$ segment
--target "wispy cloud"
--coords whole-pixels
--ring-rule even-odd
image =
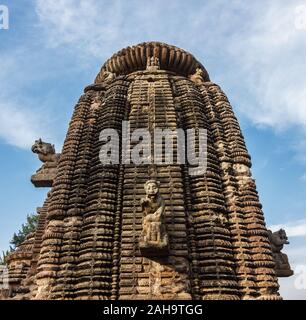
[[[270,226],[270,228],[272,231],[276,231],[280,229],[284,229],[286,232],[288,237],[295,237],[306,236],[306,219],[302,219],[300,220],[294,221],[283,224],[274,225]],[[304,250],[304,256],[305,254],[306,250],[305,252]]]
[[[246,92],[245,99],[236,105],[254,124],[269,126],[279,130],[298,125],[306,131],[306,110],[305,106],[306,96],[306,67],[304,60],[306,49],[306,31],[295,28],[296,8],[301,2],[271,2],[264,5],[262,1],[246,5],[244,1],[235,1],[229,6],[219,1],[205,3],[197,1],[193,3],[175,2],[175,6],[170,0],[166,7],[158,0],[148,2],[134,1],[81,1],[63,0],[55,2],[51,0],[36,0],[36,10],[46,36],[47,44],[51,46],[71,46],[76,50],[100,57],[124,46],[147,40],[161,40],[180,45],[207,57],[226,61],[228,69],[216,73],[216,78],[221,78],[229,88],[237,80],[236,85]]]
[[[232,53],[241,64],[241,73],[244,74],[245,83],[248,88],[251,97],[255,98],[255,103],[250,103],[239,107],[241,111],[247,115],[253,122],[273,127],[279,130],[285,129],[297,125],[306,131],[306,110],[305,106],[306,92],[306,78],[302,75],[306,73],[306,66],[303,58],[306,51],[306,30],[300,30],[295,27],[296,11],[295,13],[296,4],[291,2],[286,4],[282,3],[277,4],[273,3],[266,7],[264,12],[257,9],[254,17],[257,21],[252,20],[246,24],[246,30],[241,35],[237,34],[231,48]]]
[[[33,144],[34,140],[38,138],[41,131],[37,128],[40,122],[40,117],[33,113],[28,109],[22,109],[15,105],[10,102],[0,102],[0,136],[4,142],[22,148],[29,148]]]
[[[233,91],[231,98],[236,108],[252,122],[257,125],[270,127],[276,130],[296,129],[299,142],[306,140],[306,110],[305,106],[306,96],[306,67],[304,60],[306,49],[306,30],[297,29],[295,24],[296,16],[296,7],[300,5],[300,1],[263,3],[262,1],[246,5],[244,1],[235,1],[225,5],[223,1],[195,1],[188,3],[181,1],[171,1],[165,6],[163,0],[155,0],[148,2],[133,0],[129,1],[65,0],[35,0],[34,4],[38,22],[33,22],[36,27],[36,35],[33,39],[48,48],[64,48],[68,60],[72,53],[75,59],[92,60],[101,63],[115,51],[125,46],[148,40],[159,40],[180,46],[194,53],[207,67],[212,74],[212,79],[221,84],[228,91]],[[304,147],[296,150],[300,155],[305,153]],[[6,79],[6,87],[13,83]],[[40,76],[32,72],[31,77]]]
[[[36,57],[28,51],[22,50],[12,50],[10,54],[0,53],[0,84],[1,88],[0,99],[0,142],[16,146],[20,148],[28,148],[33,144],[34,140],[40,137],[56,142],[56,137],[55,132],[52,128],[53,120],[45,105],[47,103],[48,92],[41,96],[29,94],[41,81],[43,77],[42,73],[37,71],[39,65],[34,63]]]

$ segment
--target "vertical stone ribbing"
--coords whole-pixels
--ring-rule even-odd
[[[216,152],[213,146],[212,134],[208,124],[203,103],[203,97],[193,83],[183,78],[176,81],[182,112],[181,119],[185,129],[207,129],[207,170],[204,176],[190,176],[190,181],[193,210],[192,214],[197,246],[198,265],[200,285],[200,293],[203,299],[239,299],[239,294],[237,286],[230,233],[225,220],[227,219],[226,215],[225,200],[222,192],[220,171],[219,164]],[[197,148],[196,153],[199,149],[198,140],[196,143]]]
[[[193,299],[197,300],[201,299],[200,290],[199,274],[198,263],[198,259],[196,241],[194,226],[192,216],[193,211],[191,190],[189,173],[188,169],[188,165],[186,163],[181,166],[184,184],[183,188],[184,190],[183,194],[185,203],[185,208],[187,232],[188,252],[189,250],[190,270],[191,292]],[[170,82],[173,96],[173,100],[175,108],[176,114],[177,127],[184,130],[184,125],[183,121],[184,117],[182,113],[182,108],[179,95],[176,86],[175,81],[175,77],[171,77]],[[183,154],[186,156],[186,149]]]
[[[120,271],[121,249],[121,244],[122,222],[123,197],[124,183],[124,176],[125,168],[123,164],[123,147],[126,145],[127,141],[125,141],[122,135],[122,131],[121,127],[118,131],[121,138],[121,143],[119,148],[120,154],[119,156],[120,160],[119,172],[117,193],[117,199],[115,219],[114,237],[113,248],[113,256],[112,279],[112,292],[111,299],[116,301],[119,297],[120,281]],[[128,99],[126,99],[126,104],[124,114],[124,120],[127,121],[129,116],[130,110],[130,105]]]
[[[76,106],[69,128],[59,163],[57,176],[54,182],[50,197],[50,204],[48,210],[47,223],[45,232],[43,237],[41,254],[38,264],[37,286],[38,284],[37,298],[52,298],[51,291],[54,290],[55,281],[57,278],[57,273],[60,269],[60,258],[62,242],[65,231],[64,228],[64,220],[67,214],[69,199],[69,195],[72,188],[72,183],[76,161],[77,161],[80,142],[80,139],[84,131],[85,121],[90,103],[90,97],[84,93]]]
[[[49,193],[48,192],[47,198],[41,208],[37,208],[38,216],[38,222],[37,227],[35,233],[35,239],[33,249],[33,257],[31,262],[31,266],[32,272],[36,272],[37,270],[37,262],[38,262],[41,249],[42,239],[46,224],[46,220],[47,216],[48,208],[50,201]]]
[[[230,157],[233,161],[233,165],[230,169],[233,173],[236,184],[236,196],[240,202],[239,206],[242,214],[238,219],[246,227],[247,235],[243,230],[243,239],[245,243],[249,242],[247,251],[245,251],[245,258],[249,261],[249,253],[251,256],[252,263],[248,262],[245,274],[249,273],[249,276],[244,283],[248,289],[245,294],[261,299],[279,299],[277,278],[274,269],[274,264],[266,227],[263,214],[256,189],[255,181],[251,176],[251,163],[240,128],[239,124],[234,114],[227,98],[218,85],[209,85],[208,89],[211,95],[216,111],[219,113],[219,118],[222,119],[226,139],[230,152]],[[255,279],[255,288],[252,286]],[[239,264],[241,268],[242,263]]]
[[[214,94],[214,84],[209,82],[202,85],[200,89],[202,93],[204,101],[205,109],[210,125],[214,139],[214,145],[218,153],[220,164],[223,187],[229,219],[229,226],[231,233],[236,266],[235,270],[237,275],[239,287],[242,299],[253,299],[256,295],[256,286],[252,259],[250,251],[250,240],[248,237],[247,224],[244,218],[241,199],[239,196],[238,183],[234,173],[232,154],[234,145],[231,140],[234,139],[241,133],[233,130],[238,128],[231,126],[232,121],[231,114],[226,113],[222,108],[220,101],[215,99]]]
[[[35,231],[33,249],[32,248],[33,253],[29,273],[28,271],[27,278],[22,286],[30,288],[33,292],[30,294],[34,297],[37,293],[37,283],[36,285],[37,266],[40,256],[40,252],[42,248],[42,240],[44,232],[46,225],[47,214],[48,210],[48,206],[50,202],[50,193],[48,193],[46,200],[41,208],[37,208],[38,218],[38,223]]]
[[[78,150],[78,157],[75,163],[74,174],[72,180],[67,207],[67,213],[64,219],[63,227],[65,231],[62,242],[60,257],[60,268],[58,272],[57,280],[53,287],[52,293],[53,299],[72,299],[76,298],[76,285],[78,281],[78,276],[76,272],[80,247],[80,232],[82,224],[85,205],[85,201],[87,193],[87,180],[89,173],[89,165],[92,154],[92,148],[93,140],[96,124],[97,110],[101,103],[101,94],[98,86],[87,88],[86,93],[89,99],[88,102],[90,106],[86,115],[83,133],[80,138],[80,142]]]
[[[97,113],[97,123],[94,135],[92,156],[90,160],[89,167],[88,190],[86,200],[86,208],[84,212],[83,219],[80,242],[80,248],[78,262],[78,273],[79,279],[76,286],[78,299],[110,299],[112,292],[112,282],[113,256],[115,225],[115,221],[117,202],[117,190],[119,175],[119,165],[110,165],[101,163],[99,155],[103,142],[99,141],[99,137],[102,130],[110,128],[121,130],[121,126],[125,113],[128,83],[124,78],[119,78],[108,86]]]

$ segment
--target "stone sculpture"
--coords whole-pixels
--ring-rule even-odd
[[[192,81],[197,85],[203,85],[204,81],[203,74],[204,76],[203,70],[201,68],[197,68],[195,73],[193,74],[189,77],[191,81]]]
[[[38,139],[40,140],[36,140],[32,147],[32,152],[37,154],[40,161],[44,162],[43,163],[42,167],[39,169],[37,171],[31,178],[32,183],[37,187],[51,187],[54,178],[55,178],[57,171],[57,167],[60,155],[56,153],[54,145],[42,141],[42,139]]]
[[[54,145],[53,145],[49,143],[43,142],[41,138],[38,140],[36,140],[32,147],[32,152],[38,154],[38,158],[44,163],[49,162],[54,162],[57,164],[59,158],[59,154],[56,154]]]
[[[273,232],[269,230],[269,238],[271,245],[274,260],[276,273],[278,277],[288,277],[293,275],[293,271],[291,269],[287,255],[281,252],[282,251],[285,244],[289,244],[288,238],[284,229],[280,229],[279,231]]]
[[[144,188],[146,193],[146,197],[141,199],[141,204],[143,215],[142,230],[140,238],[139,245],[141,252],[145,255],[154,255],[158,256],[168,254],[168,237],[164,220],[165,208],[165,203],[159,192],[159,183],[155,180],[149,180],[145,183]]]
[[[152,71],[159,70],[160,68],[160,63],[159,58],[155,57],[157,56],[152,56],[147,59],[147,67],[146,69],[150,71]]]
[[[111,83],[116,77],[116,74],[109,71],[105,70],[103,73],[102,77],[103,81],[107,84]]]

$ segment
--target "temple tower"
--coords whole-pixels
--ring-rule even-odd
[[[218,85],[210,81],[207,71],[190,53],[176,47],[157,42],[148,42],[124,49],[113,55],[102,67],[94,83],[86,88],[75,108],[44,211],[43,229],[34,245],[41,250],[35,257],[35,287],[32,291],[32,298],[55,299],[224,299],[230,300],[251,299],[280,300],[272,252],[261,206],[251,172],[251,161],[236,117],[226,96]],[[129,121],[131,132],[140,128],[147,128],[150,133],[156,128],[176,130],[207,129],[207,168],[205,174],[189,175],[193,165],[176,163],[170,164],[144,164],[124,163],[122,156],[122,144],[118,144],[120,164],[102,164],[100,158],[100,152],[105,143],[100,136],[102,130],[112,128],[123,138],[122,121]],[[194,151],[198,154],[200,147],[196,138]],[[178,149],[177,140],[174,144],[174,150]],[[131,140],[131,148],[137,143]]]

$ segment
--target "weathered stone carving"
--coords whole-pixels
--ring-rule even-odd
[[[38,139],[40,140],[36,140],[32,147],[32,152],[37,154],[40,161],[44,163],[41,168],[37,170],[37,171],[31,178],[32,183],[37,187],[51,187],[57,172],[57,167],[60,155],[56,153],[54,145],[42,141],[42,139]]]
[[[102,81],[107,84],[111,83],[116,77],[116,74],[106,70],[104,72],[103,70],[102,77]]]
[[[140,237],[139,246],[141,251],[143,255],[153,254],[157,256],[164,255],[168,253],[168,236],[166,230],[164,219],[165,203],[159,192],[159,183],[155,180],[149,180],[145,183],[144,188],[146,193],[146,197],[141,199],[141,204],[143,215],[142,232]]]
[[[154,56],[153,56],[147,59],[147,69],[148,71],[152,71],[159,70],[160,68],[160,62],[158,58]]]
[[[203,70],[201,68],[197,68],[195,73],[193,74],[189,77],[191,81],[192,81],[197,85],[202,85],[204,82],[204,77],[203,79],[204,75]]]
[[[32,152],[38,154],[38,158],[44,163],[49,162],[53,162],[57,163],[59,156],[59,154],[56,154],[55,150],[55,146],[49,143],[43,142],[41,138],[40,139],[35,141],[34,145],[32,147]]]
[[[275,266],[276,273],[278,277],[288,277],[293,275],[293,271],[291,269],[287,255],[281,252],[285,244],[289,244],[288,238],[284,229],[281,229],[277,231],[272,233],[272,231],[268,230],[269,235],[269,239],[271,244]]]

